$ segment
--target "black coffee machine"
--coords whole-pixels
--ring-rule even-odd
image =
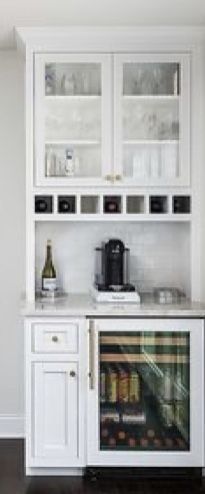
[[[124,244],[121,240],[117,239],[111,239],[105,243],[103,243],[101,247],[96,248],[96,250],[95,286],[98,291],[126,291],[128,292],[135,291],[135,287],[129,282],[129,256],[130,252],[128,248],[126,248]]]

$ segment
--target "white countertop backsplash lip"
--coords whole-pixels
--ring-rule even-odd
[[[192,302],[188,300],[175,304],[158,304],[154,302],[128,303],[124,304],[116,302],[114,303],[96,303],[89,294],[83,293],[71,293],[64,299],[40,301],[30,302],[24,301],[21,310],[22,315],[26,317],[33,316],[40,317],[44,316],[51,317],[55,316],[58,317],[62,316],[66,317],[103,317],[107,316],[112,317],[134,317],[138,318],[149,317],[162,317],[205,318],[205,304],[198,302]]]

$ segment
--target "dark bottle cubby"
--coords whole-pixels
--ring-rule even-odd
[[[76,197],[74,196],[58,196],[58,213],[63,214],[72,214],[76,212]]]
[[[103,201],[103,212],[105,213],[112,214],[121,213],[121,196],[104,196]]]
[[[172,212],[175,214],[190,214],[191,212],[191,198],[190,196],[182,195],[174,195],[172,199]]]
[[[167,196],[161,196],[155,195],[157,196],[150,196],[149,201],[149,212],[152,214],[166,214],[168,211],[168,200]]]
[[[35,198],[35,213],[40,214],[48,214],[53,212],[53,197],[50,195],[36,195]]]

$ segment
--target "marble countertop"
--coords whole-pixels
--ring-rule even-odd
[[[57,299],[55,301],[39,300],[33,303],[27,302],[23,303],[21,312],[23,316],[32,317],[32,316],[41,317],[58,316],[89,317],[106,317],[104,316],[119,317],[127,316],[143,318],[144,317],[162,317],[205,318],[205,305],[197,302],[183,301],[185,302],[174,304],[156,304],[153,300],[145,299],[139,304],[133,303],[128,303],[124,304],[116,302],[114,303],[96,303],[89,294],[82,294],[70,294],[66,297]]]

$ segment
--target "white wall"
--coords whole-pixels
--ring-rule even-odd
[[[0,435],[8,430],[18,430],[22,429],[23,399],[23,337],[22,322],[19,315],[20,297],[24,284],[25,246],[25,187],[24,183],[25,171],[24,148],[23,107],[23,62],[14,51],[1,51],[0,56],[0,233],[0,274],[1,278],[0,287]]]

